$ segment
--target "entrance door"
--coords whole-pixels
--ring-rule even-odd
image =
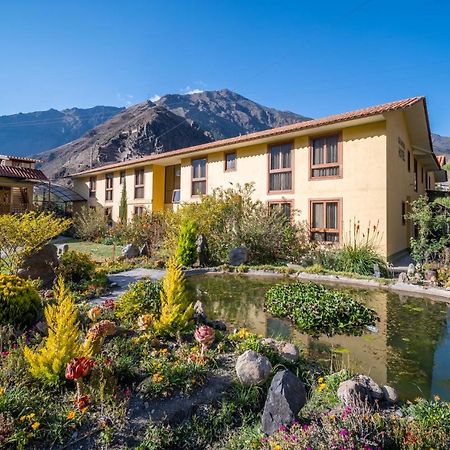
[[[0,214],[8,214],[10,213],[11,205],[11,189],[10,187],[0,186]]]

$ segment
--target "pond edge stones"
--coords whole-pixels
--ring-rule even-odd
[[[239,381],[244,384],[249,386],[261,383],[267,380],[272,370],[272,365],[268,358],[252,350],[247,350],[237,358],[235,369]]]
[[[262,418],[262,430],[265,434],[270,435],[279,430],[281,426],[287,426],[297,419],[300,409],[306,404],[307,398],[304,383],[289,370],[284,370],[276,373],[272,380],[265,403]]]

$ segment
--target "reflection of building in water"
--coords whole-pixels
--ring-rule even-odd
[[[450,313],[450,309],[447,309],[447,319],[441,339],[436,348],[434,356],[434,365],[432,377],[431,391],[432,395],[439,395],[443,400],[450,401],[449,389],[450,385]]]
[[[438,343],[444,335],[443,331],[446,321],[446,305],[438,302],[428,302],[421,298],[400,297],[400,303],[397,296],[388,296],[388,324],[387,341],[389,348],[387,364],[389,381],[397,387],[404,397],[412,398],[419,396],[430,399],[432,379],[434,378],[435,354]]]

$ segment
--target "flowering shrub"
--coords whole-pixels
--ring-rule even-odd
[[[12,325],[17,328],[23,328],[34,324],[42,312],[42,303],[38,293],[34,287],[28,282],[17,276],[0,274],[0,325]]]
[[[366,326],[374,325],[378,318],[375,311],[365,306],[345,293],[312,283],[302,283],[298,282],[290,284],[278,284],[272,287],[266,294],[265,307],[269,313],[279,317],[286,317],[292,320],[302,332],[315,336],[322,334],[330,336],[337,334],[358,335],[362,334]]]

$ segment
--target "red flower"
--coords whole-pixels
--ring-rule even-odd
[[[65,375],[67,379],[72,380],[77,380],[85,377],[89,374],[91,370],[94,365],[94,361],[88,358],[84,357],[76,358],[69,362],[67,366]]]
[[[83,397],[78,398],[74,401],[74,405],[80,410],[84,410],[88,406],[90,402],[90,397],[87,395],[81,396]]]

